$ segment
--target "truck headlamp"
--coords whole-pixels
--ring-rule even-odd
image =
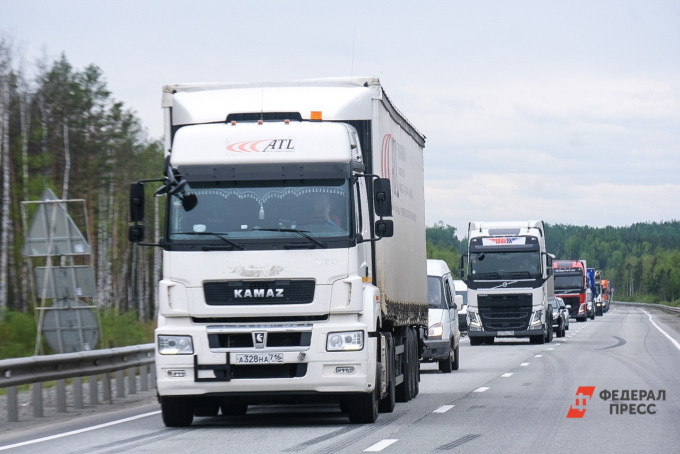
[[[469,310],[468,315],[468,324],[470,327],[477,328],[481,328],[481,323],[476,312],[470,312]]]
[[[341,332],[329,333],[327,337],[327,342],[326,351],[358,351],[363,349],[364,341],[364,331],[348,331],[346,332]]]
[[[540,309],[536,311],[535,311],[532,318],[531,322],[531,326],[538,326],[542,324],[542,312],[544,312]]]
[[[193,354],[193,344],[191,336],[181,336],[159,335],[158,338],[158,353],[164,355],[188,355]]]

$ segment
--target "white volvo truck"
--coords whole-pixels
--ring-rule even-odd
[[[468,288],[468,335],[472,346],[484,343],[493,343],[496,337],[529,337],[532,343],[550,342],[552,338],[551,312],[548,307],[554,298],[553,255],[546,253],[545,229],[542,221],[533,220],[510,222],[470,222],[468,232],[468,250],[461,258],[461,276]]]
[[[165,162],[163,179],[138,181],[131,188],[131,242],[162,247],[163,269],[159,290],[156,363],[159,399],[166,426],[188,426],[196,416],[244,414],[250,404],[337,401],[353,423],[374,423],[379,411],[392,412],[396,401],[405,402],[416,396],[419,389],[419,364],[428,317],[424,206],[423,137],[391,104],[377,78],[357,78],[249,84],[188,84],[164,86],[162,104],[165,116]],[[145,243],[143,217],[145,186],[166,197],[166,213],[162,238],[154,244]]]

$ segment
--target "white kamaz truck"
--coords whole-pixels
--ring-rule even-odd
[[[159,289],[156,365],[158,390],[163,419],[167,426],[189,426],[195,416],[244,414],[250,404],[336,401],[354,423],[374,423],[379,411],[392,412],[396,401],[408,401],[418,393],[422,334],[428,323],[423,166],[424,137],[395,109],[376,78],[353,78],[280,83],[167,85],[163,90],[162,106],[165,114],[165,164],[162,178],[132,184],[130,241],[162,248],[163,268]],[[153,244],[145,243],[143,216],[145,186],[166,199],[163,236]]]
[[[553,255],[546,253],[545,230],[542,220],[510,222],[470,222],[468,232],[468,250],[461,258],[461,276],[468,288],[468,335],[472,346],[484,343],[493,343],[496,337],[529,337],[532,343],[551,342],[552,336],[551,310],[547,307],[554,300]]]

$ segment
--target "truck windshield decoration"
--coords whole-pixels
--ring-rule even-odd
[[[318,180],[193,182],[186,185],[180,193],[170,196],[168,220],[168,237],[170,241],[211,243],[242,249],[240,241],[259,240],[305,241],[316,246],[326,247],[318,238],[348,237],[352,221],[349,183],[347,179]],[[187,205],[181,201],[188,195],[195,197],[196,203]]]
[[[541,264],[539,251],[505,252],[493,252],[487,251],[478,253],[472,252],[470,255],[470,266],[471,278],[474,280],[497,280],[520,279],[541,279]]]

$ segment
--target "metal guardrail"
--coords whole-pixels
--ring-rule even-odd
[[[18,386],[30,384],[32,397],[33,417],[40,417],[44,416],[43,405],[43,383],[55,381],[57,412],[66,412],[67,379],[73,379],[69,386],[75,408],[84,408],[83,391],[83,378],[87,377],[89,392],[89,405],[95,405],[99,403],[100,388],[103,401],[112,401],[111,388],[112,375],[115,371],[115,378],[117,397],[125,397],[125,376],[127,372],[128,394],[137,393],[137,376],[139,375],[140,388],[144,391],[156,386],[155,367],[147,367],[154,364],[154,351],[155,345],[152,343],[126,347],[70,353],[0,360],[0,388],[7,388],[7,411],[8,421],[15,422],[19,420],[18,403]]]
[[[669,306],[665,305],[650,303],[632,302],[628,302],[612,301],[612,304],[617,304],[622,305],[642,307],[653,308],[658,308],[665,311],[680,314],[680,307]]]

